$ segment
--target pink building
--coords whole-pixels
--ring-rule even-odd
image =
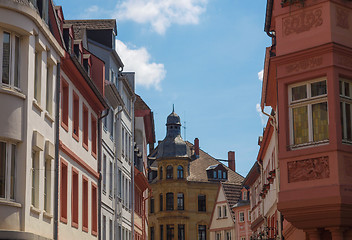
[[[252,235],[251,226],[251,220],[250,201],[249,196],[250,192],[246,187],[242,187],[241,194],[237,203],[233,206],[232,205],[232,210],[234,214],[235,222],[235,227],[236,235],[235,240],[249,240],[251,235]]]

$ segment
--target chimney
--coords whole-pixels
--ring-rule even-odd
[[[197,138],[195,138],[194,143],[194,147],[196,158],[199,158],[199,139]]]
[[[236,171],[235,166],[235,152],[233,151],[229,151],[228,154],[228,165],[231,170]]]

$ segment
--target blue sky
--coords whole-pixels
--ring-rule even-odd
[[[154,112],[156,133],[157,140],[163,140],[166,130],[165,124],[166,118],[172,111],[172,104],[175,104],[175,112],[181,116],[182,124],[186,125],[186,139],[192,142],[197,136],[200,140],[200,148],[216,158],[227,159],[227,152],[231,150],[236,152],[236,171],[245,176],[255,161],[259,148],[257,144],[258,136],[262,134],[265,119],[257,112],[261,96],[261,82],[257,74],[263,69],[265,48],[270,45],[270,38],[263,32],[266,1],[257,0],[252,2],[236,0],[108,0],[101,1],[90,0],[55,0],[56,5],[62,5],[65,19],[85,19],[116,18],[118,27],[117,51],[125,65],[125,71],[136,71],[136,93],[140,95]],[[181,137],[185,137],[184,130]]]

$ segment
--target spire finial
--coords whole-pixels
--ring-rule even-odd
[[[174,112],[174,103],[173,106],[173,111],[171,112]]]

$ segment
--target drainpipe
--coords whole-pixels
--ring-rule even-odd
[[[59,129],[60,123],[59,124],[60,118],[60,86],[60,63],[57,64],[56,83],[56,93],[55,124],[55,151],[54,182],[54,214],[53,239],[56,240],[58,239],[58,214],[59,194],[58,180],[59,176],[59,133],[60,127]]]
[[[263,188],[264,180],[263,167],[262,163],[259,162],[261,161],[257,161],[260,167],[261,181],[261,188]],[[262,203],[262,213],[264,221],[264,231],[267,227],[267,223],[266,218],[264,214],[264,197],[261,203]]]
[[[135,154],[132,154],[131,173],[131,199],[130,199],[132,210],[131,208],[132,213],[131,216],[132,234],[132,240],[135,240],[134,235],[134,196],[135,198],[134,189],[135,189],[134,184],[134,168]],[[135,136],[135,127],[134,106],[136,98],[135,99],[135,95],[133,98],[132,109],[131,113],[133,114],[132,119],[132,138],[133,144],[134,142]],[[134,144],[133,145],[133,153],[134,151]]]
[[[100,240],[101,238],[101,181],[102,177],[101,172],[101,167],[102,149],[102,119],[106,117],[109,113],[110,108],[104,109],[107,110],[106,113],[98,118],[98,171],[99,175],[98,184],[98,225],[98,239]]]

